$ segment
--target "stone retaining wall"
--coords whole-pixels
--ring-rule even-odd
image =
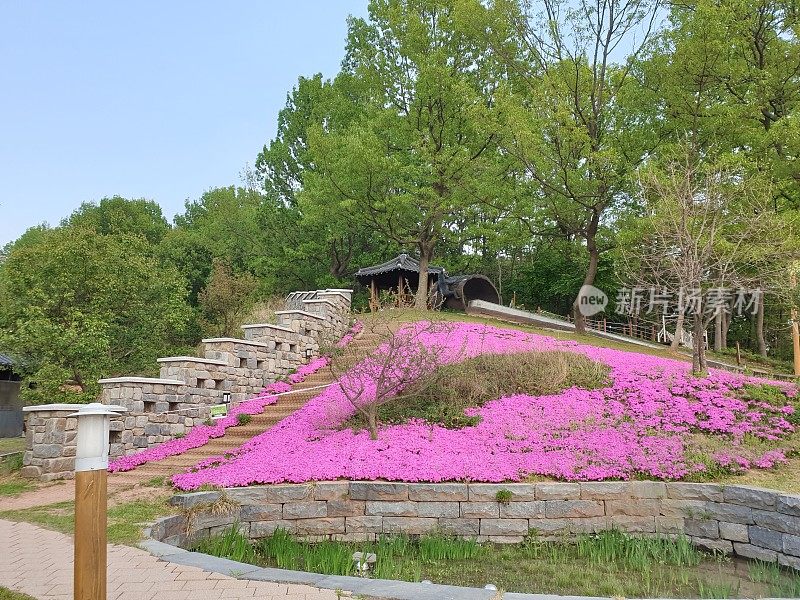
[[[130,454],[185,434],[193,427],[209,417],[211,406],[221,402],[226,392],[232,403],[240,402],[257,393],[265,386],[286,375],[319,354],[321,348],[341,338],[349,329],[351,290],[336,289],[292,293],[286,300],[286,310],[276,312],[277,323],[243,326],[244,339],[216,338],[203,340],[203,357],[181,356],[160,358],[160,378],[134,377],[117,377],[100,380],[100,403],[125,407],[128,412],[112,419],[109,445],[111,458]],[[73,477],[75,451],[75,422],[64,415],[77,411],[76,405],[25,406],[27,422],[27,439],[22,475],[46,481]]]
[[[370,540],[381,534],[404,533],[413,535],[436,531],[498,543],[518,543],[531,531],[544,540],[614,528],[640,534],[684,534],[700,547],[800,569],[800,496],[752,487],[642,481],[626,482],[502,484],[347,482],[343,481],[230,488],[220,492],[201,492],[176,495],[171,503],[184,509],[183,513],[160,520],[152,526],[151,538],[178,546],[222,531],[235,524],[252,539],[264,538],[280,528],[309,539]],[[509,502],[498,502],[498,492],[504,489],[511,493]],[[224,498],[229,510],[219,515],[220,499]]]

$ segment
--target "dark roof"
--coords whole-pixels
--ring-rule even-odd
[[[407,254],[403,253],[392,259],[380,264],[359,269],[356,273],[356,277],[364,277],[377,275],[397,270],[403,270],[419,273],[419,261],[411,257]],[[428,273],[444,273],[444,268],[430,265],[428,268]]]
[[[12,367],[14,363],[12,359],[6,355],[2,354],[0,354],[0,368],[11,367]]]

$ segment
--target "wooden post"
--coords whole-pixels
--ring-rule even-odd
[[[376,286],[374,278],[370,279],[370,309],[372,313],[378,309],[378,298]]]
[[[107,594],[107,470],[97,470],[95,471],[80,471],[75,473],[75,529],[74,552],[74,600],[106,600]]]
[[[736,343],[736,358],[737,366],[741,366],[741,357],[740,344],[738,340]]]

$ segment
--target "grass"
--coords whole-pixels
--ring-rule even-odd
[[[389,402],[379,407],[379,422],[386,424],[399,424],[414,418],[453,429],[478,424],[480,417],[464,415],[464,410],[471,407],[479,407],[498,398],[520,393],[535,395],[555,394],[570,387],[594,389],[607,385],[609,369],[581,354],[561,351],[546,351],[509,354],[485,354],[457,363],[440,366],[429,376],[412,384]],[[357,414],[343,425],[359,429],[365,427],[364,416]]]
[[[798,597],[800,575],[763,563],[748,563],[699,551],[684,537],[671,538],[635,536],[612,530],[595,535],[582,535],[572,542],[540,540],[530,534],[523,543],[514,545],[493,545],[436,534],[413,538],[404,535],[384,536],[373,542],[356,543],[300,541],[281,529],[261,541],[251,542],[234,527],[222,534],[199,542],[193,550],[254,564],[340,575],[357,575],[353,552],[374,553],[377,559],[366,574],[370,577],[414,581],[425,579],[440,583],[481,587],[490,582],[500,589],[518,592],[621,597],[688,597],[711,598],[782,596]]]
[[[0,438],[0,455],[13,452],[23,452],[25,449],[25,438],[21,437],[15,437],[11,438]]]
[[[0,460],[0,497],[5,496],[16,496],[34,488],[33,484],[28,480],[24,479],[19,476],[19,472],[22,467],[23,454],[13,454]]]
[[[108,543],[135,545],[141,538],[143,525],[174,511],[166,503],[164,498],[154,500],[136,500],[122,503],[109,507],[107,533]],[[74,503],[69,501],[19,510],[0,511],[0,518],[31,523],[53,530],[68,534],[74,532]]]
[[[26,594],[14,591],[4,587],[0,587],[0,600],[36,600],[33,597]]]

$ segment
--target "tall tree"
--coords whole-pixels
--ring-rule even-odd
[[[462,234],[455,230],[460,221],[490,191],[483,184],[492,174],[496,135],[489,116],[494,90],[492,67],[484,43],[466,34],[460,24],[461,17],[480,7],[477,1],[461,2],[452,0],[371,0],[368,19],[351,18],[343,71],[360,84],[367,102],[361,106],[358,119],[345,128],[334,128],[325,123],[313,129],[307,141],[313,157],[314,169],[305,179],[301,205],[306,214],[343,215],[351,221],[363,223],[397,245],[418,250],[420,271],[415,303],[418,308],[427,308],[429,285],[427,268],[444,239]]]
[[[496,0],[490,8],[485,26],[496,52],[503,56],[509,72],[509,86],[500,105],[506,124],[502,145],[523,167],[519,185],[528,192],[521,199],[518,215],[537,237],[558,237],[581,240],[585,248],[587,259],[582,285],[594,284],[603,248],[603,228],[612,213],[630,197],[631,174],[657,143],[652,134],[657,108],[633,76],[640,53],[652,37],[659,14],[659,0],[579,0],[569,4],[554,0],[534,4],[528,0]],[[586,326],[576,298],[573,305],[576,328],[581,332]]]
[[[141,235],[152,244],[158,244],[170,230],[170,226],[164,217],[160,206],[152,200],[138,199],[129,200],[119,196],[114,196],[101,199],[98,204],[85,202],[67,218],[62,221],[63,226],[76,226],[90,229],[105,235],[121,233],[133,235]]]

